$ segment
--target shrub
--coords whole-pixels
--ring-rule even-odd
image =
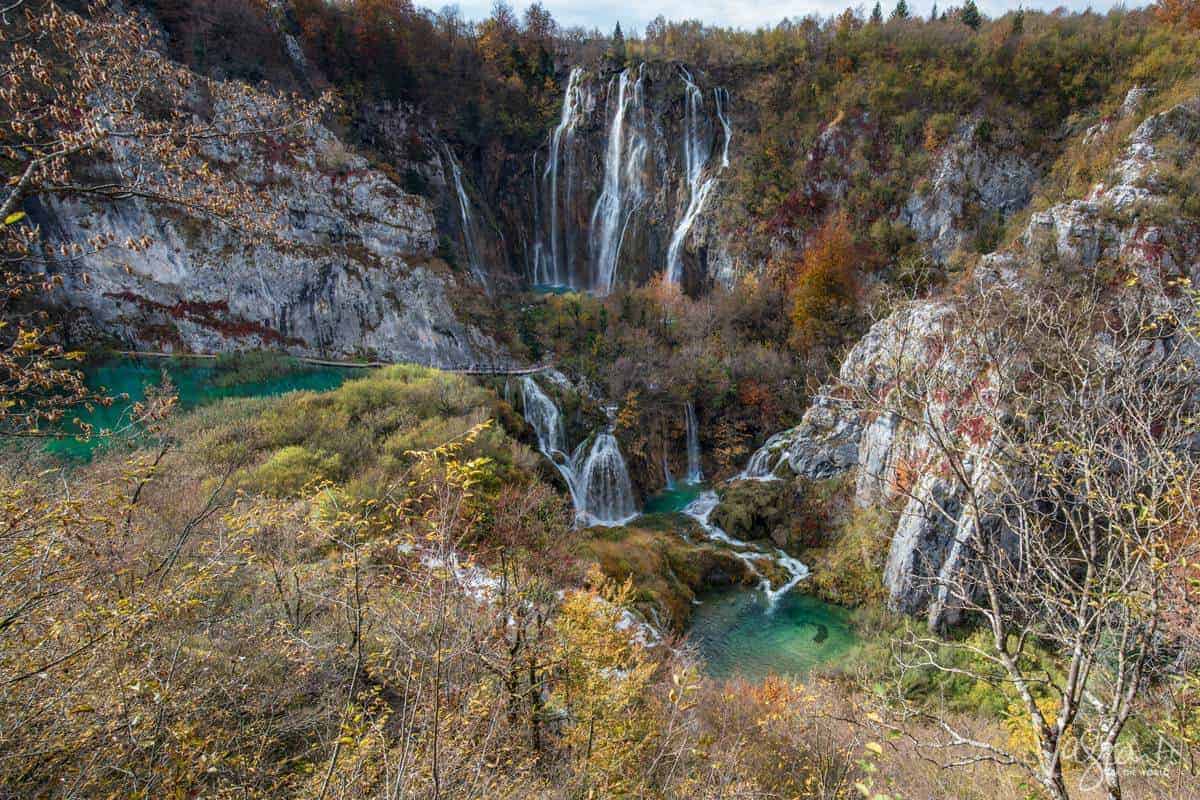
[[[340,478],[343,470],[340,456],[320,450],[312,451],[300,446],[288,446],[274,453],[268,461],[253,470],[244,482],[248,487],[270,496],[283,497],[298,495],[304,487],[314,482]]]

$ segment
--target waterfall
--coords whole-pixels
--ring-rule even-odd
[[[738,475],[738,479],[746,479],[768,481],[776,479],[775,470],[788,455],[788,443],[794,433],[794,429],[788,429],[772,435],[750,458],[744,470]]]
[[[693,402],[688,400],[685,408],[688,469],[687,474],[687,481],[691,483],[700,483],[703,478],[700,456],[700,448],[698,434],[698,425]]]
[[[487,287],[487,274],[482,266],[476,241],[476,234],[470,209],[470,201],[462,182],[460,168],[448,146],[446,152],[450,166],[459,204],[464,242],[470,269],[472,273],[480,283]]]
[[[613,111],[605,154],[603,188],[591,215],[589,247],[592,264],[590,288],[601,295],[607,294],[614,286],[623,240],[632,214],[645,200],[643,167],[647,151],[647,144],[644,134],[643,65],[638,68],[636,80],[629,69],[623,70],[617,80],[615,104],[610,84],[609,101]]]
[[[732,132],[730,124],[725,107],[728,102],[728,91],[722,87],[716,87],[714,91],[714,101],[717,117],[723,129],[722,169],[729,166],[729,148]]]
[[[710,135],[704,123],[704,103],[703,94],[693,81],[691,74],[681,67],[681,76],[685,84],[686,101],[685,105],[684,140],[685,172],[689,189],[689,203],[682,218],[673,233],[668,250],[666,275],[669,283],[679,283],[682,278],[682,250],[690,231],[716,184],[716,173],[704,179],[704,170],[710,156]],[[721,163],[718,172],[728,165],[728,152],[731,130],[725,110],[728,93],[723,89],[714,89],[714,100],[717,118],[723,128],[724,138]]]
[[[616,439],[609,431],[596,435],[587,450],[587,439],[578,445],[570,456],[566,455],[567,443],[561,413],[557,406],[530,375],[522,378],[523,415],[537,435],[539,451],[551,462],[563,477],[570,492],[577,519],[585,524],[618,525],[626,523],[637,515],[631,480]]]
[[[806,565],[777,548],[772,552],[766,552],[747,542],[734,538],[710,521],[711,514],[720,502],[716,491],[708,490],[701,494],[684,509],[684,513],[696,520],[709,538],[729,546],[737,557],[745,563],[751,572],[760,578],[759,587],[767,599],[769,612],[774,609],[779,599],[810,574]],[[788,579],[777,588],[772,588],[769,580],[761,575],[754,562],[772,559],[788,573]]]
[[[549,215],[548,242],[538,241],[533,281],[538,284],[559,286],[572,285],[574,253],[572,247],[563,248],[562,231],[559,221],[560,201],[559,175],[561,162],[565,172],[563,207],[570,211],[573,191],[573,141],[575,128],[590,102],[590,95],[586,94],[583,84],[583,69],[577,66],[571,69],[565,91],[559,123],[551,135],[549,156],[542,179],[547,185],[546,194],[549,199]],[[545,235],[539,230],[539,239]]]
[[[634,518],[637,514],[630,477],[616,439],[609,431],[597,435],[585,461],[577,469],[578,493],[583,501],[583,513],[586,520],[593,524],[612,525],[624,524]]]

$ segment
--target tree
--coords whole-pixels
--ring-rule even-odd
[[[1157,17],[1168,24],[1180,26],[1187,29],[1200,30],[1200,0],[1158,0],[1154,7],[1154,11]]]
[[[617,22],[614,29],[611,39],[610,52],[610,57],[619,65],[625,65],[627,58],[627,54],[626,45],[622,30],[619,22]]]
[[[1019,7],[1014,13],[1011,22],[1011,28],[1010,35],[1017,37],[1023,34],[1025,14],[1023,7]]]
[[[1166,311],[1152,294],[1107,296],[1103,289],[1047,290],[1024,286],[1018,291],[989,288],[958,303],[946,319],[938,348],[901,354],[875,385],[852,390],[858,402],[907,426],[929,445],[923,481],[902,490],[911,505],[905,513],[923,515],[955,530],[954,544],[944,563],[918,577],[931,604],[980,625],[978,636],[947,640],[913,634],[902,651],[901,667],[967,676],[1012,697],[1025,749],[980,742],[934,713],[914,711],[946,735],[929,748],[949,747],[972,753],[954,763],[989,761],[1021,767],[1054,799],[1069,797],[1064,765],[1073,762],[1093,767],[1112,800],[1122,797],[1118,746],[1146,688],[1190,648],[1186,577],[1200,548],[1200,464],[1191,445],[1200,404],[1184,321],[1196,319],[1194,303]],[[895,332],[905,343],[929,335],[910,330]]]
[[[218,146],[270,140],[285,151],[308,123],[315,119],[323,103],[288,102],[265,94],[248,103],[246,86],[199,78],[154,50],[155,31],[137,16],[115,12],[100,3],[77,14],[50,0],[23,0],[10,9],[0,64],[6,87],[0,95],[0,150],[12,170],[0,199],[0,437],[60,435],[70,409],[105,400],[89,390],[72,364],[82,354],[66,351],[55,339],[58,331],[38,304],[59,283],[55,267],[108,250],[140,250],[150,243],[146,236],[119,242],[96,236],[85,245],[48,245],[26,212],[34,207],[67,200],[111,205],[134,199],[165,205],[213,224],[238,227],[249,237],[271,235],[274,212],[267,195],[215,166]],[[139,165],[135,168],[103,169],[102,164]],[[206,96],[207,112],[198,106],[200,96]]]
[[[936,1],[932,7],[929,19],[930,22],[938,21],[938,7]]]
[[[883,17],[880,2],[877,1],[871,13],[869,21],[871,25],[880,25],[883,21]]]
[[[966,0],[960,12],[960,18],[963,23],[974,30],[978,30],[982,22],[982,17],[974,0]]]
[[[906,20],[910,15],[906,1],[907,0],[898,0],[898,1],[891,15],[890,19],[895,20]]]

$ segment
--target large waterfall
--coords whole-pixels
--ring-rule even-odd
[[[688,71],[681,67],[681,76],[685,84],[686,102],[685,106],[684,139],[685,173],[689,190],[689,203],[672,236],[667,255],[667,278],[670,283],[678,283],[682,278],[682,250],[690,231],[716,184],[716,172],[704,178],[706,166],[710,157],[711,136],[704,113],[704,96]],[[721,163],[718,172],[728,165],[728,152],[731,130],[725,110],[727,94],[722,88],[713,91],[716,116],[722,127],[724,138]]]
[[[522,378],[522,394],[524,417],[537,434],[539,450],[557,469],[568,486],[578,521],[588,525],[621,525],[634,518],[638,511],[628,470],[616,439],[610,432],[604,431],[593,437],[590,449],[586,447],[588,441],[581,442],[568,458],[564,425],[558,407],[530,375]]]
[[[470,201],[462,183],[461,170],[451,151],[446,147],[446,153],[457,195],[460,211],[464,245],[467,255],[470,269],[472,273],[480,283],[487,287],[487,273],[482,264],[477,243],[477,234],[470,208]]]
[[[635,78],[630,69],[623,70],[617,79],[615,102],[610,88],[609,104],[612,108],[612,117],[605,150],[603,188],[591,215],[589,249],[592,262],[590,288],[603,296],[614,286],[622,245],[630,218],[645,200],[644,163],[648,147],[644,133],[644,64],[637,69]]]
[[[574,250],[569,240],[564,247],[562,226],[560,222],[560,208],[571,210],[574,185],[574,155],[573,140],[577,125],[591,104],[591,96],[583,82],[583,69],[575,66],[570,73],[564,97],[559,123],[551,135],[549,156],[542,178],[548,211],[548,230],[543,230],[539,222],[535,247],[533,280],[535,284],[554,286],[573,286],[574,270]],[[560,185],[560,171],[564,175]],[[568,226],[569,233],[574,227]]]
[[[688,462],[687,481],[691,483],[698,483],[703,480],[703,476],[700,457],[698,426],[694,405],[689,399],[685,407],[686,429],[687,455]]]
[[[577,66],[568,75],[557,125],[549,134],[545,162],[534,159],[534,230],[527,261],[529,280],[535,285],[569,287],[605,296],[616,286],[623,263],[633,258],[652,263],[662,258],[661,243],[668,241],[665,268],[669,282],[680,282],[688,237],[716,187],[718,174],[728,165],[732,128],[728,114],[729,93],[723,88],[712,88],[711,107],[706,93],[686,69],[678,68],[686,91],[682,138],[684,179],[654,198],[657,203],[677,201],[679,209],[656,209],[651,218],[664,213],[678,220],[668,240],[663,230],[647,237],[654,252],[630,252],[630,241],[645,242],[638,213],[651,200],[650,184],[667,177],[656,172],[665,166],[650,158],[654,134],[670,128],[660,120],[646,118],[651,109],[646,94],[648,67],[627,68],[609,80],[606,92],[594,89],[595,78]],[[581,158],[592,151],[591,136],[601,130],[596,109],[599,96],[605,97],[603,112],[602,180],[595,186],[587,166],[595,162]]]

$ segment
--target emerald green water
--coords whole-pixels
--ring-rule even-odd
[[[761,591],[730,590],[705,595],[694,609],[687,639],[697,646],[705,661],[707,673],[718,678],[739,676],[754,680],[773,674],[802,677],[819,665],[834,663],[847,656],[856,644],[856,637],[847,610],[795,592],[782,596],[773,610],[769,610]]]
[[[299,367],[286,373],[259,380],[231,383],[212,362],[193,359],[162,359],[114,358],[86,366],[83,370],[88,387],[112,397],[129,395],[118,399],[109,407],[97,407],[90,411],[80,408],[71,415],[95,426],[93,436],[85,442],[72,437],[48,441],[46,451],[65,458],[86,460],[112,439],[110,433],[126,424],[133,404],[145,399],[148,387],[160,385],[165,371],[178,393],[180,410],[186,410],[227,397],[273,396],[296,390],[326,391],[337,387],[348,378],[361,370],[333,367]]]
[[[702,484],[695,484],[680,482],[648,498],[645,503],[643,513],[675,513],[680,512],[698,496],[706,487]]]

